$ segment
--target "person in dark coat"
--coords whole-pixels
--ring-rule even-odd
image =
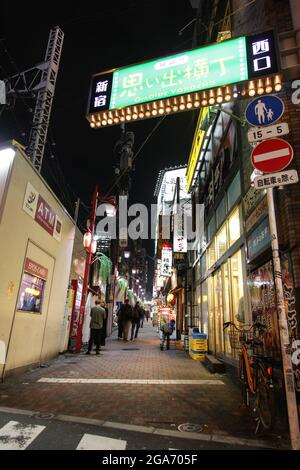
[[[143,328],[143,326],[145,315],[145,311],[143,307],[141,305],[140,307],[139,314],[140,324],[140,328]]]
[[[124,316],[122,312],[122,304],[116,314],[117,315],[118,333],[118,340],[122,340],[123,336],[124,322]]]
[[[146,310],[145,312],[145,316],[148,324],[149,317],[150,319],[150,314],[149,310]]]
[[[104,308],[105,312],[106,312],[106,316],[104,320],[103,321],[103,326],[101,332],[101,346],[105,346],[106,342],[107,332],[107,326],[108,312],[108,308],[105,302],[103,302],[105,301],[101,302],[101,307]]]
[[[123,339],[124,341],[128,341],[129,332],[132,324],[133,314],[133,310],[129,302],[129,298],[125,299],[125,303],[121,306],[118,317],[118,326],[122,324],[122,329]]]
[[[88,350],[85,354],[90,354],[92,348],[94,342],[96,346],[96,354],[100,354],[101,344],[101,331],[103,327],[103,322],[106,317],[106,313],[105,309],[100,306],[100,301],[96,299],[95,306],[91,309],[90,334],[90,338],[88,346]]]
[[[141,308],[139,302],[137,301],[135,306],[133,309],[133,315],[131,333],[131,342],[132,340],[137,338],[139,329],[140,328],[141,314]]]

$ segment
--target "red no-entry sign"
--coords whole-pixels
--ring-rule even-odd
[[[258,170],[269,173],[280,171],[287,167],[291,161],[293,157],[293,150],[290,144],[286,141],[282,139],[278,138],[274,138],[262,142],[257,145],[253,150],[251,156],[251,161],[253,166]]]

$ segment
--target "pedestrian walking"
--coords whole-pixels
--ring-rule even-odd
[[[148,323],[149,317],[150,319],[150,314],[149,310],[146,310],[145,313],[145,315],[147,323]]]
[[[101,303],[101,307],[104,308],[104,309],[106,313],[105,319],[103,321],[103,326],[101,332],[101,346],[105,346],[106,345],[107,329],[108,310],[108,309],[107,305],[104,301],[102,302]]]
[[[140,327],[141,316],[142,314],[140,305],[138,301],[137,301],[135,306],[133,309],[132,327],[131,330],[131,342],[132,340],[137,338],[139,329]]]
[[[122,324],[122,333],[123,339],[124,341],[128,341],[129,332],[132,325],[133,314],[133,310],[129,302],[129,301],[128,297],[123,305],[122,303],[118,317],[118,327],[120,324],[120,328]],[[120,334],[120,329],[119,331]]]
[[[170,337],[172,334],[175,328],[175,321],[176,320],[172,319],[168,322],[165,322],[162,324],[160,329],[161,329],[162,334],[160,346],[161,351],[165,350],[164,349],[164,344],[166,340],[166,349],[169,350],[170,348]]]
[[[140,324],[140,328],[143,328],[143,326],[145,315],[145,311],[143,307],[144,306],[140,306],[139,314]]]
[[[124,314],[122,308],[122,304],[116,314],[117,316],[118,334],[118,340],[122,340],[123,339],[124,323]]]
[[[88,350],[85,354],[90,354],[92,348],[94,342],[96,346],[96,355],[100,354],[101,344],[101,337],[103,325],[103,322],[106,317],[106,312],[104,308],[100,306],[100,301],[96,299],[95,306],[91,310],[90,333],[90,337],[88,346]]]

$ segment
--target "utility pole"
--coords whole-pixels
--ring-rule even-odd
[[[298,413],[292,364],[290,350],[290,343],[288,325],[285,311],[284,296],[282,281],[282,275],[280,258],[279,253],[279,248],[275,209],[274,200],[273,188],[267,188],[267,195],[269,215],[269,221],[274,269],[277,303],[277,311],[278,319],[283,371],[284,376],[286,399],[290,432],[291,445],[293,450],[300,450],[300,438]]]
[[[29,97],[36,97],[36,103],[27,151],[29,157],[36,169],[41,172],[43,158],[51,112],[62,49],[64,37],[63,31],[57,26],[50,31],[47,48],[44,61],[27,70],[5,79],[5,92],[6,96],[1,99],[8,108],[13,107],[16,99],[20,96]]]
[[[77,224],[79,214],[80,202],[80,198],[77,198],[77,200],[75,204],[75,208],[74,219],[76,226]]]
[[[82,341],[82,331],[85,309],[87,294],[89,278],[91,262],[92,258],[92,252],[89,248],[86,253],[86,259],[82,292],[78,321],[77,329],[76,346],[76,352],[79,353],[81,349]],[[90,230],[92,241],[93,239],[95,230],[96,212],[97,208],[98,192],[98,185],[96,185],[93,195],[92,202],[92,208],[91,212],[90,221],[89,232]]]
[[[41,172],[43,158],[51,112],[54,95],[56,81],[62,48],[64,34],[57,25],[55,29],[51,30],[49,38],[48,45],[45,57],[45,62],[49,66],[42,72],[42,78],[43,88],[38,92],[28,148],[28,154],[33,164],[38,171]]]

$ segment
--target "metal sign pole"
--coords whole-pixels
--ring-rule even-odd
[[[269,214],[269,221],[271,238],[272,254],[274,269],[277,303],[278,320],[280,341],[282,357],[282,362],[285,386],[286,397],[290,435],[291,445],[293,450],[300,450],[300,438],[298,412],[296,398],[292,364],[290,350],[289,334],[287,320],[285,311],[284,296],[282,281],[282,276],[278,239],[274,201],[273,188],[267,188],[267,195]]]

